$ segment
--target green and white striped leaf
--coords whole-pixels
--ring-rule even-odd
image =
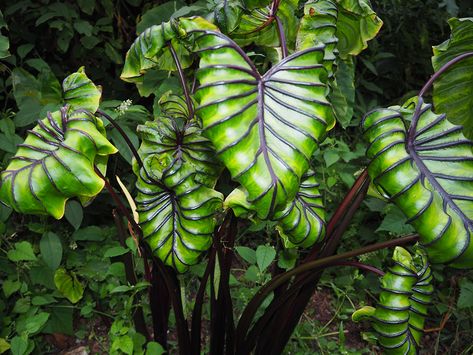
[[[473,139],[473,56],[461,61],[453,66],[439,77],[434,84],[433,100],[436,109],[440,112],[445,112],[450,121],[464,126],[464,135],[470,139]],[[432,58],[434,70],[437,71],[445,64],[459,55],[469,52],[473,52],[473,18],[451,18],[449,24],[452,32],[450,39],[437,46],[433,47],[434,56]]]
[[[276,47],[280,47],[280,42],[277,23],[274,16],[276,15],[280,20],[282,24],[287,44],[289,48],[294,48],[298,25],[298,20],[296,13],[298,6],[298,0],[285,0],[281,1],[275,1],[265,7],[253,9],[242,15],[239,25],[234,31],[230,33],[230,37],[242,47],[253,43],[260,46]],[[277,10],[273,10],[273,4],[277,3]]]
[[[58,112],[49,113],[45,119],[38,121],[38,125],[34,129],[30,130],[24,143],[20,144],[17,152],[6,169],[1,174],[0,199],[18,212],[33,214],[49,214],[58,219],[64,215],[66,201],[70,198],[76,197],[84,200],[88,200],[98,194],[104,186],[104,181],[94,172],[94,166],[97,162],[110,154],[114,154],[118,150],[106,139],[102,122],[91,113],[80,109],[72,111],[65,107]]]
[[[195,42],[195,51],[200,57],[200,67],[196,74],[200,84],[196,94],[198,104],[197,115],[201,118],[205,135],[212,141],[218,155],[230,172],[234,180],[238,181],[248,193],[248,201],[254,206],[259,219],[270,219],[276,212],[284,209],[287,203],[295,198],[301,178],[308,169],[311,156],[317,148],[319,141],[334,124],[332,109],[327,99],[327,72],[323,65],[324,51],[323,47],[314,47],[293,54],[274,66],[264,75],[259,74],[254,65],[242,50],[230,39],[221,33],[207,30],[194,30]]]
[[[322,240],[325,234],[325,214],[322,197],[319,190],[320,184],[316,181],[314,172],[310,169],[303,177],[299,189],[294,200],[288,204],[284,210],[275,214],[274,220],[278,222],[277,228],[284,241],[285,248],[291,248],[296,246],[309,247]]]
[[[139,220],[145,239],[157,257],[180,272],[186,271],[189,266],[198,262],[200,255],[210,247],[214,230],[217,224],[217,212],[221,211],[223,195],[212,189],[222,169],[220,164],[215,159],[215,155],[208,140],[201,136],[201,131],[194,120],[190,119],[183,98],[172,96],[161,102],[161,111],[168,116],[159,117],[157,120],[138,127],[138,131],[142,138],[142,143],[139,153],[145,167],[140,169],[135,163],[135,172],[138,177],[136,186],[138,190],[136,201]]]
[[[370,307],[365,307],[355,312],[352,317],[355,322],[364,318],[369,318],[372,322],[373,327],[378,334],[378,341],[384,349],[386,354],[417,354],[420,348],[420,342],[423,332],[425,319],[427,315],[427,308],[431,301],[431,296],[433,292],[432,275],[427,257],[423,251],[418,248],[414,257],[406,250],[400,247],[396,247],[393,256],[394,264],[381,279],[381,294],[376,308]]]
[[[362,123],[365,138],[370,144],[366,154],[371,160],[368,169],[369,175],[382,194],[391,199],[404,213],[419,234],[421,243],[425,246],[432,263],[449,263],[452,267],[466,268],[473,267],[473,246],[471,242],[473,230],[473,159],[472,142],[463,136],[462,127],[451,124],[446,118],[445,114],[438,115],[431,111],[431,104],[424,104],[420,97],[416,107],[410,117],[413,122],[408,130],[400,108],[378,109],[366,115]]]

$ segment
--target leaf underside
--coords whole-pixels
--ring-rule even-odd
[[[327,73],[323,65],[324,47],[315,47],[293,54],[279,63],[264,75],[260,75],[253,64],[242,50],[230,39],[218,32],[194,30],[196,50],[201,59],[200,66],[196,74],[200,84],[196,96],[198,103],[197,113],[202,121],[204,133],[212,142],[218,155],[233,176],[248,192],[248,202],[254,205],[259,219],[269,219],[276,211],[284,209],[287,203],[295,198],[302,175],[309,169],[309,160],[318,145],[319,140],[334,124],[330,105],[327,100]]]
[[[425,246],[432,263],[449,263],[452,267],[464,268],[473,267],[473,246],[471,242],[471,236],[473,229],[473,161],[472,142],[463,136],[462,127],[451,124],[444,114],[438,115],[432,112],[430,104],[424,104],[421,97],[411,118],[418,122],[407,130],[399,108],[381,109],[368,114],[363,121],[364,136],[370,144],[366,154],[371,160],[368,170],[373,181],[380,191],[389,198],[402,210],[419,234],[421,243]]]

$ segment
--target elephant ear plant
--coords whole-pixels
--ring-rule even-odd
[[[368,165],[327,222],[314,156],[320,153],[320,144],[337,122],[345,126],[353,114],[354,58],[377,33],[382,23],[365,0],[313,0],[300,7],[297,1],[263,1],[223,2],[214,9],[213,23],[201,17],[175,18],[147,29],[135,40],[127,54],[121,78],[136,85],[140,91],[148,84],[147,76],[160,70],[178,78],[182,88],[156,98],[155,118],[136,128],[142,143],[136,150],[119,125],[99,109],[100,90],[80,70],[64,80],[64,107],[41,118],[2,174],[0,199],[18,212],[63,217],[66,199],[77,198],[85,205],[106,186],[122,216],[128,219],[131,233],[137,238],[149,280],[154,339],[166,348],[170,308],[174,310],[178,347],[181,354],[201,353],[201,322],[206,286],[210,283],[210,354],[281,354],[316,287],[324,268],[349,265],[382,276],[380,301],[376,307],[364,307],[353,315],[354,320],[371,320],[380,344],[391,354],[417,353],[433,288],[429,263],[441,263],[460,268],[472,268],[473,143],[463,136],[462,129],[424,101],[424,94],[436,79],[453,65],[473,55],[464,52],[443,64],[416,97],[403,106],[374,110],[365,116],[361,124],[368,146]],[[229,286],[235,239],[239,223],[244,219],[273,226],[285,248],[308,248],[307,256],[293,268],[275,275],[251,299],[241,314],[235,316]],[[370,183],[403,211],[418,233],[336,254],[340,240],[368,191]],[[133,170],[136,177],[135,203],[137,218],[125,206],[106,177],[107,156],[116,152],[106,137],[101,118],[106,119],[122,133],[134,155]],[[206,263],[195,298],[191,319],[187,319],[181,300],[179,275],[204,259]],[[394,246],[394,264],[386,273],[350,258]],[[233,191],[222,189],[221,181],[231,176]],[[401,246],[418,242],[412,254]],[[262,63],[258,59],[262,52],[270,58]],[[119,233],[126,233],[119,220]]]

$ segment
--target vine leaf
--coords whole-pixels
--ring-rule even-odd
[[[450,263],[451,266],[460,268],[473,267],[473,245],[470,240],[473,229],[473,161],[472,142],[463,136],[461,126],[451,124],[446,118],[445,114],[439,115],[432,112],[430,104],[424,104],[422,98],[418,98],[418,102],[414,111],[410,113],[400,108],[380,109],[367,114],[362,122],[365,138],[370,143],[367,154],[371,160],[368,171],[375,185],[401,209],[420,236],[421,243],[425,246],[431,261],[437,263]],[[411,127],[407,131],[402,113],[412,117]]]
[[[201,86],[196,91],[197,115],[201,118],[205,135],[212,141],[218,155],[230,172],[234,180],[238,181],[248,193],[248,202],[254,205],[258,218],[263,219],[270,218],[276,211],[284,209],[288,201],[294,200],[302,175],[309,169],[309,159],[317,148],[319,140],[334,124],[332,109],[327,99],[327,73],[323,65],[324,47],[314,47],[293,54],[274,66],[264,75],[259,74],[254,65],[242,50],[230,39],[219,32],[199,30],[194,30],[195,40],[195,52],[201,57],[200,66],[196,74]]]
[[[277,228],[284,241],[285,248],[291,248],[295,246],[310,247],[315,243],[321,241],[325,234],[325,213],[322,198],[319,189],[320,184],[316,181],[314,172],[310,169],[303,177],[299,189],[294,200],[288,204],[284,210],[275,214],[274,220],[278,221]]]
[[[452,122],[464,126],[464,135],[470,139],[473,139],[473,121],[472,117],[473,107],[473,58],[468,58],[457,64],[444,73],[434,83],[433,101],[436,109],[447,114],[447,118]],[[465,18],[461,19],[453,18],[448,21],[451,28],[451,38],[439,45],[433,47],[434,56],[432,58],[433,66],[436,72],[445,64],[456,57],[466,52],[473,52],[473,18]]]
[[[99,157],[104,157],[117,151],[115,147],[110,143],[99,129],[98,119],[89,112],[81,110],[69,112],[69,108],[65,107],[59,111],[52,113],[48,113],[47,118],[40,120],[35,128],[29,131],[26,140],[20,145],[17,152],[6,169],[1,174],[0,199],[15,210],[19,212],[33,214],[49,214],[58,219],[62,218],[64,214],[66,201],[70,198],[77,197],[87,200],[97,195],[103,189],[104,181],[94,172],[94,164]]]
[[[285,36],[289,48],[294,48],[295,39],[297,34],[298,20],[295,13],[298,7],[298,0],[288,0],[280,1],[276,0],[267,6],[260,8],[253,9],[247,13],[242,15],[239,25],[230,35],[240,46],[246,46],[253,43],[261,46],[276,47],[280,47],[277,24],[274,16],[277,15],[282,22]],[[277,10],[273,10],[274,3],[277,3]]]
[[[337,25],[338,48],[341,58],[345,59],[350,55],[357,55],[362,51],[367,48],[367,42],[376,36],[383,24],[381,20],[372,9],[368,0],[337,0],[339,11]]]
[[[221,209],[223,197],[220,193],[212,189],[222,169],[219,163],[215,160],[214,153],[208,140],[201,136],[201,131],[194,120],[189,117],[185,101],[182,97],[171,96],[161,100],[161,110],[165,116],[160,117],[155,121],[138,127],[138,131],[142,138],[139,154],[143,161],[143,169],[134,164],[135,174],[139,177],[136,185],[138,192],[136,201],[139,220],[145,239],[151,247],[153,251],[164,263],[173,267],[180,272],[184,272],[189,266],[198,262],[200,255],[210,247],[214,230],[217,224],[217,212]]]

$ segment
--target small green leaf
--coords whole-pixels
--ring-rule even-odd
[[[276,252],[272,246],[259,245],[256,251],[256,261],[260,272],[264,272],[271,263],[272,263],[276,256]]]
[[[11,349],[12,355],[23,355],[28,354],[27,349],[28,351],[28,339],[27,337],[23,337],[15,336],[11,341],[10,346],[11,344]]]
[[[55,303],[56,301],[56,299],[52,296],[49,294],[46,294],[42,295],[34,296],[31,301],[32,305],[36,306],[40,306]]]
[[[97,226],[89,226],[84,228],[83,228],[76,231],[72,234],[72,238],[76,241],[100,241],[105,240],[106,236],[101,228]]]
[[[334,164],[341,159],[338,153],[334,151],[330,150],[328,150],[324,152],[323,156],[326,163],[326,166],[329,167]]]
[[[19,281],[5,280],[3,283],[2,287],[6,298],[10,297],[11,295],[19,290],[21,286],[21,282]]]
[[[45,312],[41,312],[29,318],[28,317],[26,324],[26,332],[30,335],[32,335],[38,333],[44,326],[48,320],[50,315],[50,314]]]
[[[46,232],[42,237],[40,241],[40,249],[42,258],[46,265],[53,270],[56,270],[59,266],[61,262],[62,258],[62,254],[63,250],[61,242],[59,238],[55,233],[51,232]]]
[[[123,255],[129,252],[129,249],[119,246],[115,246],[117,247],[112,247],[106,250],[104,254],[104,257],[114,257],[118,256]]]
[[[122,335],[124,336],[117,337],[113,340],[111,348],[112,353],[113,352],[119,350],[126,354],[131,355],[133,354],[133,341],[129,335]]]
[[[218,255],[217,253],[215,260],[214,275],[213,280],[213,284],[215,296],[216,299],[218,297],[220,282],[221,271],[220,266]]]
[[[133,289],[131,288],[133,287],[126,285],[121,285],[116,287],[110,291],[110,294],[117,293],[122,293],[127,292]]]
[[[235,249],[240,256],[247,262],[250,264],[256,264],[256,254],[255,250],[245,246],[239,246],[235,247]]]
[[[65,217],[69,223],[73,226],[75,230],[79,229],[83,219],[83,210],[82,206],[78,201],[74,200],[71,200],[67,202],[65,212]]]
[[[473,282],[466,280],[462,280],[464,281],[460,283],[460,295],[457,302],[457,306],[459,309],[470,308],[468,307],[473,307]]]
[[[161,344],[152,341],[147,344],[146,352],[145,355],[161,355],[166,353],[166,351],[162,346]]]
[[[54,282],[56,286],[60,293],[64,296],[72,303],[76,303],[82,298],[84,290],[82,285],[79,281],[76,276],[74,272],[68,273],[65,269],[61,268],[55,272],[54,278]]]
[[[29,308],[30,310],[31,303],[31,299],[28,297],[23,297],[25,298],[21,298],[16,301],[12,311],[13,313],[17,313],[22,314],[28,312]]]
[[[1,354],[10,349],[11,347],[9,343],[3,338],[0,338],[0,354]]]
[[[9,260],[14,261],[12,262],[27,261],[33,261],[37,260],[37,259],[34,253],[32,245],[28,242],[27,241],[23,241],[21,242],[15,243],[15,246],[13,250],[8,251],[7,255]]]

